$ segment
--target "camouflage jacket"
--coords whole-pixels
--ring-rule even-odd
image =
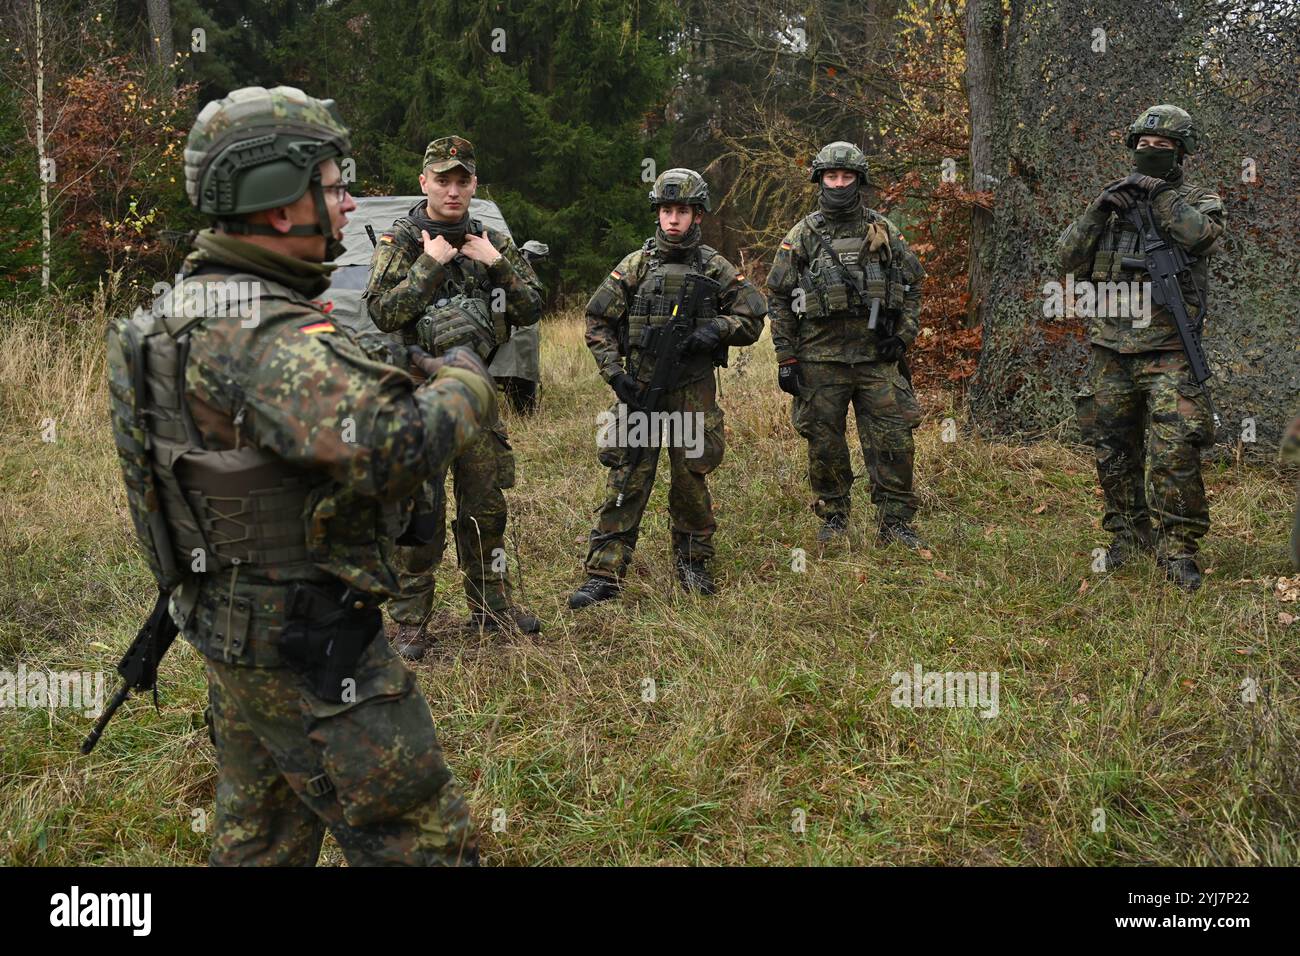
[[[1195,262],[1180,281],[1189,316],[1198,324],[1202,321],[1200,300],[1208,294],[1208,258],[1216,249],[1226,228],[1223,202],[1215,193],[1187,182],[1180,171],[1170,181],[1176,188],[1160,192],[1152,203],[1155,222],[1168,239],[1182,247]],[[1146,271],[1126,270],[1120,260],[1142,255],[1140,236],[1124,218],[1094,200],[1079,218],[1070,224],[1057,241],[1057,253],[1061,267],[1078,281],[1123,283],[1146,282]],[[1089,317],[1089,335],[1092,343],[1123,353],[1181,349],[1181,342],[1172,315],[1162,306],[1152,304],[1149,324],[1144,316],[1120,315],[1121,310],[1099,305],[1093,311],[1100,314]]]
[[[236,273],[255,281],[233,287],[243,301],[232,302],[191,328],[184,378],[189,407],[204,446],[215,450],[254,446],[275,455],[290,469],[320,483],[311,514],[303,516],[318,568],[362,590],[380,594],[396,593],[396,572],[388,562],[394,530],[386,516],[396,505],[400,511],[422,483],[443,472],[456,455],[476,437],[483,422],[495,415],[495,393],[484,380],[457,369],[447,369],[420,387],[406,371],[373,359],[311,296],[321,294],[329,284],[318,265],[300,262],[228,236],[201,232],[183,273]],[[247,580],[277,580],[273,568],[244,570]],[[258,284],[259,276],[271,281],[263,288],[277,290],[269,298]]]
[[[876,361],[876,343],[893,333],[909,346],[918,334],[924,269],[896,226],[887,218],[865,207],[846,216],[815,213],[797,223],[783,239],[767,277],[772,317],[772,336],[778,362],[790,360],[855,363]],[[820,277],[834,273],[830,259],[817,235],[818,228],[838,246],[856,245],[858,251],[846,254],[836,251],[845,268],[870,270],[888,280],[889,309],[882,311],[876,331],[868,330],[869,309],[852,294],[846,309],[808,311],[809,296],[817,294]],[[881,238],[868,242],[869,233]],[[877,244],[875,253],[871,254],[870,245]]]
[[[537,323],[543,308],[541,285],[534,271],[507,235],[473,221],[469,228],[477,233],[486,229],[487,237],[503,256],[493,268],[459,254],[443,265],[423,253],[422,221],[428,221],[423,200],[382,234],[372,255],[368,286],[363,296],[373,323],[384,332],[402,332],[409,344],[415,342],[414,325],[429,305],[462,292],[487,300],[490,306],[501,308],[493,292],[499,288],[504,294],[504,317],[507,324],[520,327]]]
[[[603,279],[586,307],[586,342],[604,379],[609,382],[624,371],[635,371],[640,356],[638,344],[630,333],[631,308],[637,297],[652,298],[651,277],[657,252],[657,240],[652,237],[639,249],[624,257],[610,274]],[[722,255],[710,247],[700,244],[664,255],[662,261],[680,266],[696,255],[699,261],[692,264],[720,285],[715,314],[701,321],[713,322],[720,331],[722,346],[743,346],[753,344],[761,335],[768,305],[762,293]],[[689,363],[678,384],[685,385],[712,374],[713,364],[707,355]],[[650,325],[666,322],[666,314],[639,317]]]

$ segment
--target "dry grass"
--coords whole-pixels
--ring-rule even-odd
[[[711,484],[718,507],[720,596],[710,601],[682,596],[671,577],[664,488],[655,492],[624,601],[577,615],[565,610],[605,478],[594,457],[595,415],[608,401],[574,315],[548,320],[543,332],[544,412],[536,419],[511,421],[520,482],[509,498],[529,603],[548,626],[542,641],[493,644],[452,636],[418,668],[453,768],[466,784],[490,864],[832,863],[1295,864],[1300,782],[1297,625],[1280,625],[1271,579],[1290,573],[1281,549],[1293,494],[1287,480],[1269,471],[1207,466],[1215,524],[1207,545],[1208,587],[1191,599],[1169,589],[1149,563],[1103,577],[1089,571],[1101,511],[1088,458],[1066,445],[1006,446],[962,433],[954,444],[939,440],[944,417],[965,418],[942,394],[925,396],[927,419],[918,432],[919,526],[934,546],[932,559],[873,545],[864,488],[847,546],[817,554],[802,451],[775,385],[770,341],[736,355],[722,382],[730,447]],[[0,312],[0,572],[0,668],[110,669],[147,610],[151,582],[134,549],[107,423],[101,352],[103,320],[96,310],[49,306]],[[205,695],[199,658],[180,642],[164,666],[161,715],[142,699],[127,705],[91,759],[74,752],[88,719],[67,710],[0,710],[0,863],[202,863],[209,837],[195,830],[196,811],[211,810],[215,764],[200,721]],[[1000,672],[1000,716],[986,721],[968,710],[909,710],[890,707],[890,675],[919,661],[926,669]],[[444,563],[440,591],[463,614],[453,569]],[[809,549],[806,573],[790,569],[795,547]],[[56,419],[56,443],[39,440],[44,418]],[[506,831],[489,831],[493,808],[506,810]],[[1258,701],[1242,702],[1241,682],[1258,681]],[[1105,831],[1093,831],[1095,809],[1105,810]],[[653,679],[656,701],[641,698]]]

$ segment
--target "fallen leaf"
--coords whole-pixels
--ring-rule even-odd
[[[1081,693],[1071,696],[1071,703],[1077,705],[1086,705],[1090,699],[1087,694]]]
[[[1300,601],[1300,574],[1290,578],[1279,577],[1274,586],[1275,595],[1282,603],[1291,603]]]
[[[1078,589],[1077,594],[1081,595],[1087,592],[1090,586],[1088,581],[1086,578],[1082,578]]]
[[[1292,624],[1297,620],[1296,616],[1290,614],[1285,612],[1279,612],[1277,617],[1279,625],[1288,626]]]
[[[1195,688],[1195,682],[1190,679],[1185,679],[1180,683],[1183,687],[1190,690]]]
[[[919,555],[923,560],[929,561],[933,559],[933,552],[927,548],[922,548],[917,551]]]
[[[934,573],[937,578],[944,581],[950,582],[954,579],[948,574],[942,570],[936,569]]]
[[[1043,504],[1033,510],[1033,514],[1042,514],[1046,512],[1048,506],[1045,504]]]

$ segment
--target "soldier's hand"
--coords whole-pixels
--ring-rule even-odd
[[[467,232],[461,251],[466,257],[490,266],[498,259],[502,257],[501,253],[487,238],[485,232],[477,235]]]
[[[441,235],[431,238],[426,230],[421,230],[423,245],[423,252],[441,264],[446,264],[456,255],[457,249]]]
[[[1125,179],[1121,187],[1138,196],[1144,196],[1152,201],[1160,192],[1174,188],[1172,184],[1163,179],[1134,172]]]
[[[419,346],[410,346],[408,352],[411,364],[418,373],[425,378],[433,379],[446,363],[443,359],[435,358]]]
[[[803,383],[801,369],[797,359],[790,359],[778,364],[778,387],[786,393],[796,397],[800,396]]]
[[[685,355],[712,352],[721,344],[722,332],[713,321],[697,329],[686,339],[681,343],[680,354]]]
[[[489,371],[487,366],[475,351],[465,346],[458,346],[449,350],[439,360],[443,366],[449,366],[473,372],[479,375],[495,387],[495,380]]]
[[[880,341],[877,346],[877,353],[881,360],[888,362],[897,362],[904,356],[906,345],[899,336],[891,336]]]
[[[1126,188],[1127,179],[1119,179],[1107,184],[1103,188],[1096,201],[1101,208],[1111,210],[1121,214],[1135,203],[1135,198]]]
[[[638,407],[640,398],[638,385],[634,377],[625,373],[620,373],[611,380],[610,384],[619,400],[631,408]]]

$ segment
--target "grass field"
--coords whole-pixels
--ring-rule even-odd
[[[738,355],[721,377],[729,450],[710,482],[718,512],[718,598],[696,599],[678,592],[671,570],[663,471],[648,513],[625,600],[575,615],[566,609],[605,476],[595,460],[595,414],[609,401],[573,315],[545,320],[541,417],[510,422],[521,477],[509,497],[527,601],[547,626],[542,640],[493,643],[451,632],[417,668],[454,770],[466,786],[488,864],[1296,864],[1300,805],[1299,629],[1283,548],[1294,496],[1291,479],[1272,470],[1207,464],[1214,526],[1204,548],[1208,583],[1194,598],[1171,589],[1149,561],[1106,575],[1092,573],[1093,549],[1105,545],[1093,467],[1081,449],[1052,442],[1023,446],[979,440],[944,393],[922,396],[927,418],[918,431],[919,528],[932,544],[930,557],[874,545],[865,482],[859,486],[850,541],[823,554],[816,551],[804,451],[788,420],[788,400],[776,390],[770,339]],[[0,314],[0,669],[110,670],[149,609],[153,584],[134,544],[107,421],[100,314],[9,307]],[[199,657],[179,640],[163,667],[160,714],[145,697],[128,703],[89,759],[75,750],[91,719],[67,709],[0,709],[0,864],[202,864],[208,848],[216,766],[201,718],[206,696]],[[913,669],[999,673],[999,713],[891,707],[891,675]],[[442,566],[439,591],[457,616],[465,614],[454,567]],[[954,443],[941,440],[946,417],[961,423]],[[792,570],[794,548],[807,548],[806,571]],[[324,862],[341,862],[328,840]]]

